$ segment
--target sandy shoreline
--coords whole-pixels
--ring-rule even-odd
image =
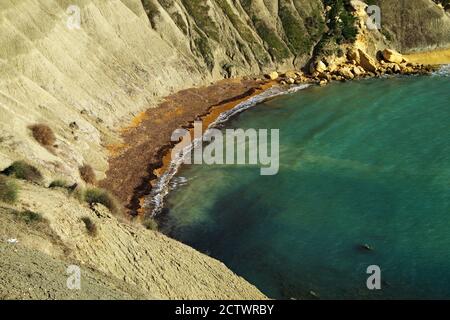
[[[240,103],[272,87],[277,81],[259,80],[227,79],[202,87],[185,89],[168,96],[157,107],[151,108],[137,115],[128,126],[120,130],[123,140],[122,144],[106,146],[110,152],[109,167],[105,179],[99,183],[100,186],[109,190],[119,199],[132,215],[143,213],[144,201],[151,193],[158,179],[168,168],[171,162],[171,150],[177,144],[171,141],[171,135],[176,129],[183,128],[192,130],[193,122],[197,120],[202,120],[204,130],[225,111],[232,109]],[[411,61],[427,64],[450,63],[450,49],[444,50],[419,53],[406,56]],[[421,66],[417,71],[405,71],[407,75],[432,71]],[[319,78],[310,77],[301,82],[315,83],[322,82]],[[386,70],[387,75],[392,73]],[[365,74],[363,78],[371,75]]]
[[[260,87],[242,96],[233,98],[231,101],[221,103],[221,104],[213,106],[208,110],[208,113],[202,116],[200,114],[197,120],[201,120],[202,124],[203,132],[207,129],[209,125],[215,121],[220,115],[220,114],[224,112],[232,109],[241,103],[258,94],[259,94],[273,86],[275,82],[267,82],[260,85]],[[171,152],[173,148],[169,148],[163,157],[163,166],[162,166],[154,171],[155,175],[159,178],[166,170],[172,161]],[[193,137],[193,128],[188,129]]]
[[[124,142],[123,144],[107,146],[110,152],[109,167],[105,179],[100,182],[100,186],[109,190],[123,203],[132,215],[142,213],[141,207],[145,197],[151,193],[154,181],[164,172],[171,161],[171,150],[177,144],[169,141],[173,131],[179,128],[186,128],[191,129],[194,120],[201,118],[204,130],[223,112],[231,109],[240,103],[264,91],[272,86],[275,82],[265,81],[234,79],[227,79],[204,87],[186,89],[166,97],[164,101],[156,107],[147,110],[141,113],[133,119],[130,125],[120,131]]]

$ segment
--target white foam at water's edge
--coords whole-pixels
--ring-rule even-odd
[[[170,183],[176,174],[184,159],[180,152],[171,162],[168,168],[158,180],[150,194],[145,200],[144,205],[147,208],[151,206],[152,210],[151,216],[154,216],[161,212],[164,204],[164,199],[170,191]],[[306,88],[310,86],[310,84],[304,84],[302,85],[292,86],[288,88],[277,87],[273,87],[256,96],[252,97],[245,101],[240,103],[233,108],[220,114],[217,119],[208,126],[209,129],[216,127],[228,121],[231,117],[271,98],[282,95],[293,93]],[[201,139],[196,139],[187,147],[181,152],[186,155],[199,143],[201,143]]]
[[[434,72],[435,75],[444,76],[450,76],[450,64],[446,64],[448,65],[443,65],[438,71]]]
[[[178,185],[184,185],[188,181],[183,181],[182,183],[174,182],[171,189],[171,183],[179,168],[183,162],[183,158],[179,153],[171,162],[167,170],[158,180],[152,191],[145,201],[144,207],[153,207],[152,216],[157,215],[162,210],[164,203],[164,199],[170,191],[174,189]],[[233,116],[269,99],[274,97],[291,93],[304,89],[310,86],[310,84],[303,84],[305,85],[292,86],[288,88],[278,87],[273,87],[237,105],[232,109],[221,113],[215,121],[208,126],[208,129],[216,127],[226,122]],[[444,65],[437,71],[433,72],[433,75],[440,76],[450,76],[450,64]],[[184,149],[184,154],[188,154],[198,143],[201,143],[201,139],[196,139],[189,146]]]

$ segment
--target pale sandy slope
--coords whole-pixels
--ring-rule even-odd
[[[13,245],[5,243],[0,243],[0,259],[2,262],[0,269],[0,299],[84,299],[146,299],[148,296],[138,290],[133,285],[128,285],[124,282],[90,268],[84,267],[81,268],[81,276],[80,289],[73,288],[69,289],[67,285],[67,263],[49,256],[38,251],[29,249],[21,245]]]
[[[194,63],[194,59],[179,51],[163,40],[155,30],[151,29],[149,21],[139,0],[91,0],[87,1],[37,0],[1,0],[0,5],[0,133],[1,140],[0,157],[0,170],[19,158],[25,158],[42,169],[47,177],[61,175],[75,180],[79,179],[77,167],[85,162],[93,165],[100,177],[107,167],[107,155],[103,147],[115,138],[114,130],[126,125],[133,115],[154,105],[158,98],[168,95],[171,91],[207,81],[208,77],[201,74]],[[27,126],[37,122],[48,123],[56,133],[58,147],[54,153],[49,152],[31,139]],[[65,10],[72,4],[78,5],[81,13],[81,28],[72,30],[67,27],[68,16]],[[76,123],[75,130],[69,126],[72,122]]]
[[[241,75],[259,73],[262,67],[271,68],[277,66],[272,61],[263,41],[247,24],[251,25],[250,18],[238,2],[232,16],[239,18],[240,32],[246,34],[249,39],[240,34],[216,2],[210,12],[206,13],[217,28],[216,32],[221,38],[209,41],[207,31],[208,27],[181,7],[180,1],[174,1],[170,8],[164,8],[156,0],[144,1],[149,6],[144,10],[141,0],[0,0],[0,132],[1,144],[0,153],[0,170],[19,158],[25,158],[43,170],[46,177],[66,176],[75,181],[79,180],[78,167],[84,163],[90,163],[101,178],[107,168],[107,155],[105,146],[118,140],[117,130],[127,126],[134,115],[156,105],[157,101],[175,91],[223,78],[223,65],[232,64]],[[31,139],[27,127],[37,122],[47,123],[56,133],[58,148],[52,153],[41,147]],[[302,14],[309,16],[314,11],[320,17],[321,2],[317,0],[301,0]],[[80,9],[80,29],[70,29],[67,23],[70,16],[66,10],[73,5]],[[254,2],[253,9],[261,19],[269,21],[274,9],[269,12],[263,2]],[[173,20],[180,15],[189,28],[186,35]],[[210,71],[205,61],[211,58],[215,66]],[[274,27],[280,24],[275,19],[272,23],[272,32],[278,32]],[[235,8],[231,0],[221,2]],[[295,58],[289,53],[288,62]],[[151,23],[145,10],[152,19]]]
[[[69,264],[81,265],[84,269],[93,268],[82,280],[90,292],[84,292],[81,297],[100,298],[111,298],[184,299],[261,299],[266,298],[258,289],[233,273],[222,263],[198,252],[191,248],[154,231],[146,230],[142,227],[120,222],[103,207],[93,210],[67,194],[66,190],[52,190],[25,183],[20,183],[23,195],[16,207],[0,206],[0,274],[4,280],[0,284],[0,291],[14,296],[16,288],[31,287],[37,292],[43,292],[41,298],[45,298],[45,292],[54,292],[51,297],[65,295],[64,287],[60,288],[52,283],[53,279],[66,280],[65,269]],[[43,224],[27,224],[20,221],[17,215],[25,209],[41,213],[49,222],[50,228]],[[57,274],[49,276],[34,276],[27,279],[22,276],[23,270],[44,270],[48,268]],[[81,217],[90,217],[97,226],[99,234],[95,237],[89,236]],[[4,249],[5,244],[19,248],[18,252],[12,255],[10,249]],[[17,244],[7,244],[7,239],[19,239]],[[13,264],[18,261],[22,266],[19,271]],[[37,265],[26,266],[36,260]],[[21,281],[28,281],[25,286]]]
[[[100,179],[107,168],[107,144],[118,141],[118,130],[128,124],[130,119],[139,112],[155,105],[159,99],[174,91],[215,80],[189,51],[178,49],[152,28],[140,0],[1,0],[0,8],[0,171],[21,158],[38,167],[44,175],[47,183],[60,176],[70,182],[81,182],[77,168],[84,163],[92,165]],[[5,279],[17,280],[16,284],[3,282],[4,290],[22,288],[20,273],[15,277],[13,265],[19,263],[25,267],[36,258],[40,268],[51,268],[71,262],[81,262],[125,284],[133,286],[147,298],[211,298],[264,298],[256,288],[234,274],[221,263],[158,233],[122,224],[105,213],[97,215],[74,199],[70,199],[62,192],[52,191],[31,185],[23,185],[20,209],[31,209],[42,213],[50,222],[52,233],[24,231],[18,221],[0,224],[2,243],[8,238],[19,238],[19,245],[36,252],[36,257],[21,261],[27,254],[11,255],[11,260],[0,265]],[[40,122],[48,124],[56,134],[57,141],[53,151],[40,146],[31,136],[28,126]],[[68,16],[66,10],[71,5],[79,6],[81,15],[81,28],[72,30],[67,27]],[[98,224],[99,234],[95,240],[89,237],[81,220],[81,216],[90,216]],[[55,287],[49,283],[40,291],[43,299]],[[49,278],[29,282],[30,287],[41,288],[40,280],[51,282]],[[41,264],[46,254],[58,260],[56,266],[52,261]],[[54,245],[51,240],[54,235],[61,240]],[[130,296],[125,289],[121,294],[126,299]],[[105,297],[111,296],[106,287]]]

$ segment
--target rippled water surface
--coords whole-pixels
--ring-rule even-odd
[[[261,176],[258,168],[253,166],[195,165],[182,167],[177,176],[188,179],[168,195],[166,212],[162,218],[164,231],[176,238],[220,260],[272,298],[314,298],[312,291],[321,298],[450,298],[450,77],[441,76],[368,80],[333,84],[323,88],[311,87],[290,95],[269,101],[247,111],[227,123],[227,128],[280,128],[280,170],[276,176]],[[381,268],[382,290],[370,292],[366,287],[366,267],[377,264]],[[370,245],[372,251],[361,249],[362,244]]]

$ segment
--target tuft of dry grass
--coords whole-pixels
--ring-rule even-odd
[[[143,225],[146,229],[151,230],[157,231],[159,227],[159,226],[157,222],[154,218],[150,217],[148,217],[143,221]]]
[[[47,220],[43,218],[42,214],[28,210],[26,210],[24,211],[19,213],[18,217],[23,221],[28,224],[43,223],[47,223]]]
[[[95,173],[93,169],[90,165],[86,164],[80,167],[79,168],[79,172],[81,177],[86,183],[94,185],[96,182],[96,177]]]
[[[17,200],[19,192],[19,188],[17,184],[12,180],[9,178],[4,176],[0,176],[0,201],[8,203],[15,203]]]
[[[44,124],[35,124],[28,127],[31,131],[34,138],[37,142],[43,146],[49,147],[54,145],[53,144],[56,142],[56,138],[51,128],[48,126]]]
[[[29,164],[24,161],[14,161],[9,167],[2,171],[2,173],[8,176],[14,176],[15,178],[24,180],[36,183],[41,183],[43,179],[42,175],[39,170],[35,167]]]
[[[106,190],[99,188],[88,188],[84,193],[84,200],[91,205],[98,203],[103,205],[109,209],[111,213],[118,215],[122,212],[122,208],[118,200]]]
[[[49,186],[50,189],[59,188],[68,188],[69,186],[68,182],[64,180],[60,179],[59,179],[52,181]]]
[[[93,222],[91,218],[87,217],[82,217],[81,219],[84,223],[86,227],[86,229],[89,235],[93,237],[97,236],[98,232],[96,224]]]
[[[76,199],[81,202],[84,202],[84,192],[85,192],[83,188],[77,185],[76,186],[74,185],[76,187],[70,190],[69,189],[69,194]]]

